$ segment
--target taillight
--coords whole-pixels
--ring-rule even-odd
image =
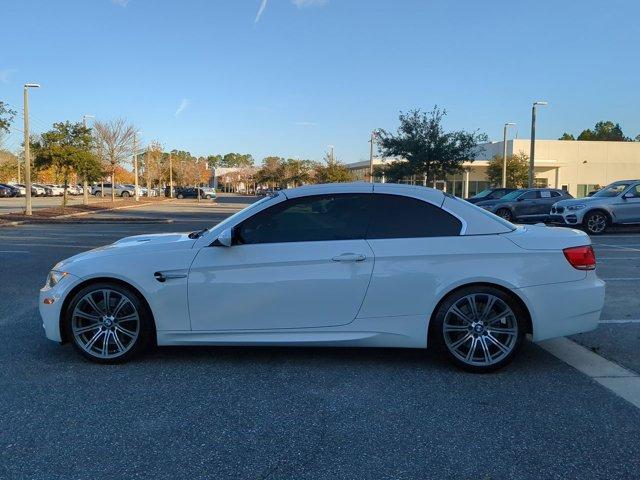
[[[563,249],[563,253],[570,264],[575,268],[581,270],[593,270],[596,266],[596,260],[595,253],[592,247],[590,245],[586,246],[572,247]]]

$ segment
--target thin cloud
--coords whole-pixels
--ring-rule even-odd
[[[181,102],[179,106],[175,112],[174,115],[176,117],[182,113],[189,105],[189,103],[190,103],[188,99],[184,98]]]
[[[265,11],[267,4],[268,0],[262,0],[259,9],[255,18],[254,23],[258,23],[260,20],[264,11]]]
[[[123,7],[127,7],[128,4],[130,0],[111,0],[112,3],[119,6]]]
[[[9,83],[12,76],[17,70],[12,68],[7,68],[9,69],[0,70],[0,83],[7,84]]]
[[[297,8],[313,7],[318,6],[316,7],[322,6],[327,4],[329,0],[291,0],[291,1]]]

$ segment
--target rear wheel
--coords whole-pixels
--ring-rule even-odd
[[[606,229],[608,225],[609,220],[606,214],[600,211],[589,212],[584,218],[583,221],[583,225],[585,229],[589,234],[596,235],[603,233]]]
[[[86,287],[75,294],[66,312],[65,325],[67,336],[72,342],[75,348],[86,358],[97,363],[120,363],[126,361],[149,344],[152,334],[152,321],[150,315],[138,297],[129,289],[116,284],[106,283],[97,283]]]
[[[430,334],[436,336],[435,340],[453,363],[464,370],[476,373],[483,373],[493,371],[503,367],[511,362],[520,348],[526,329],[526,315],[520,306],[511,296],[496,288],[485,286],[471,286],[457,291],[448,297],[438,308]]]
[[[178,199],[183,199],[184,197],[185,196],[181,193],[180,192],[177,196]]]
[[[512,212],[508,209],[507,208],[503,208],[496,211],[496,215],[497,215],[508,221],[512,221],[513,220],[513,216]]]
[[[100,191],[96,191],[94,194],[94,196],[99,197],[97,196],[101,196],[101,192]]]
[[[121,195],[124,198],[128,198],[130,195],[128,191],[123,191]]]

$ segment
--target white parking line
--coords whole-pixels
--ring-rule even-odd
[[[540,346],[558,358],[591,378],[603,386],[632,404],[640,409],[640,376],[634,372],[626,369],[600,356],[580,345],[566,338],[562,337],[539,342]]]
[[[31,252],[24,250],[23,250],[0,250],[0,253],[18,253],[27,254]]]
[[[598,262],[599,261],[604,260],[610,261],[608,260],[640,260],[640,256],[636,256],[634,257],[597,257]]]
[[[598,247],[607,247],[625,251],[635,251],[640,252],[640,248],[632,248],[635,247],[640,246],[640,244],[621,245],[607,244],[593,244],[593,246]]]
[[[619,324],[640,323],[640,319],[611,319],[609,320],[600,320],[599,323],[602,324]]]

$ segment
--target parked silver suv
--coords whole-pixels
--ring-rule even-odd
[[[99,184],[93,186],[91,191],[92,195],[97,196],[101,196],[103,191],[105,196],[110,196],[111,194],[112,187],[111,183],[104,183],[103,185]],[[135,191],[133,186],[129,187],[125,185],[119,184],[115,184],[115,196],[128,197],[134,196]]]
[[[584,198],[560,201],[552,205],[550,215],[550,222],[572,226],[581,226],[590,234],[599,234],[604,232],[609,226],[619,224],[640,224],[640,180],[622,180],[613,183],[596,192],[593,196]]]

